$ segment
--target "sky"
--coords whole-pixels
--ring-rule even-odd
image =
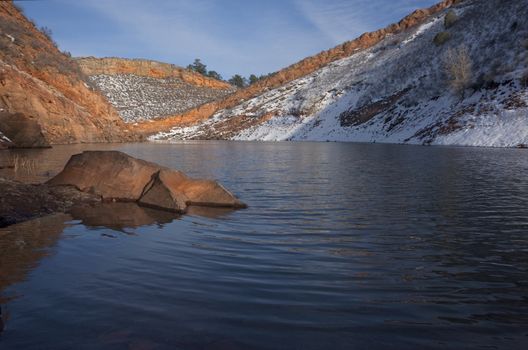
[[[54,39],[62,51],[68,51],[74,56],[141,58],[149,59],[186,66],[199,57],[209,70],[216,70],[226,79],[237,73],[244,76],[265,74],[276,71],[307,57],[357,37],[365,32],[376,30],[399,20],[416,9],[431,6],[439,0],[148,0],[14,0],[39,27],[46,26],[52,30]]]

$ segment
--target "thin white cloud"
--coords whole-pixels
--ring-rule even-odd
[[[155,58],[182,65],[189,63],[196,57],[200,57],[204,62],[209,64],[208,68],[216,70],[228,77],[236,73],[247,75],[251,73],[261,74],[277,70],[317,51],[317,44],[321,40],[314,40],[313,35],[308,35],[288,20],[288,14],[281,15],[273,12],[262,13],[244,29],[232,28],[224,25],[228,18],[218,18],[216,12],[219,3],[212,0],[195,0],[191,2],[183,0],[167,1],[117,0],[107,1],[96,0],[79,2],[75,5],[96,11],[120,27],[122,32],[127,32],[126,43],[115,43],[117,52],[120,46],[132,44],[143,48],[151,55],[143,58]],[[103,45],[104,52],[109,52],[107,45]],[[76,51],[86,53],[87,49],[80,49]],[[235,30],[233,36],[228,30]]]
[[[436,0],[340,0],[331,1],[310,0],[295,0],[298,7],[305,17],[309,21],[323,34],[332,40],[336,44],[353,39],[361,34],[365,32],[376,30],[390,23],[397,21],[414,10],[421,7],[428,6],[436,2]]]
[[[75,55],[124,56],[152,59],[185,65],[198,56],[212,69],[217,70],[226,77],[239,73],[246,75],[252,73],[261,74],[277,70],[313,54],[355,37],[363,32],[376,29],[388,21],[393,21],[395,12],[406,14],[419,3],[432,2],[436,0],[289,0],[278,7],[272,3],[256,2],[244,7],[237,7],[235,2],[212,0],[172,0],[168,1],[120,0],[91,0],[87,1],[53,0],[64,6],[78,7],[80,13],[97,13],[113,24],[112,32],[103,37],[86,35],[80,41],[77,35],[66,33],[63,46]],[[235,12],[231,16],[226,9]]]

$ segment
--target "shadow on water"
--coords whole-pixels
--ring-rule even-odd
[[[72,218],[66,214],[59,214],[36,219],[8,227],[0,230],[0,304],[6,302],[11,297],[3,297],[1,293],[7,286],[24,280],[27,273],[37,267],[40,260],[50,254],[49,248],[53,246],[60,237],[65,227],[65,223]]]

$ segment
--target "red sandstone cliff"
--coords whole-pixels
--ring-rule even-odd
[[[103,96],[88,86],[87,81],[76,63],[66,54],[61,52],[47,35],[37,29],[11,1],[1,1],[0,6],[0,130],[16,144],[20,146],[90,142],[111,142],[128,140],[134,138],[116,112]],[[20,128],[31,125],[32,134],[22,129],[24,135],[20,135]]]

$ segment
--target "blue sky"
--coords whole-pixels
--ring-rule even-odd
[[[302,59],[354,38],[367,31],[372,31],[397,21],[415,9],[430,6],[438,0],[149,0],[35,0],[31,1],[16,1],[39,26],[46,26],[52,29],[54,38],[62,50],[70,51],[74,56],[145,58],[186,66],[198,57],[211,69],[217,71],[227,78],[237,73],[247,76],[252,73],[263,74],[275,71]]]

